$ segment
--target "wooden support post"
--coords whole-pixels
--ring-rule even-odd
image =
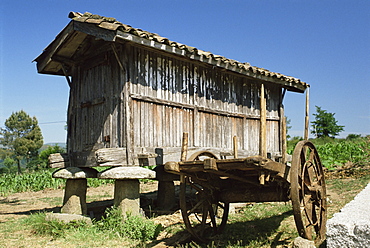
[[[134,163],[133,153],[134,145],[133,122],[131,117],[132,105],[132,100],[129,94],[130,94],[130,82],[125,82],[124,89],[123,99],[124,113],[124,117],[123,115],[125,127],[126,141],[126,152],[127,164],[129,165],[133,165]]]
[[[67,73],[67,71],[64,64],[62,62],[62,70],[64,74],[70,88],[71,88],[72,84],[72,83]]]
[[[282,146],[282,159],[281,163],[285,164],[286,162],[287,146],[287,138],[286,138],[287,136],[286,129],[287,131],[286,126],[286,119],[288,119],[284,116],[283,118],[282,116],[282,140],[281,138]]]
[[[261,84],[260,95],[260,136],[259,143],[260,141],[259,148],[260,156],[265,157],[267,157],[266,140],[266,106],[265,91],[264,84]]]
[[[234,158],[238,158],[238,141],[237,136],[234,136],[233,139],[233,150]]]
[[[259,177],[259,181],[261,185],[264,185],[265,183],[265,172],[263,171],[261,171]]]
[[[187,157],[188,145],[188,132],[184,132],[183,134],[182,145],[181,152],[181,156],[180,160],[182,161],[186,161]]]
[[[307,140],[308,140],[309,134],[309,86],[306,90],[306,105],[305,118],[305,122],[304,139]]]

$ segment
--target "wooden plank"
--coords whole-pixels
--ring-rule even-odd
[[[232,203],[233,202],[280,202],[289,200],[289,195],[287,194],[288,186],[282,187],[277,186],[279,185],[274,185],[270,187],[246,187],[240,188],[233,190],[229,190],[221,193],[220,198],[221,201]]]
[[[238,158],[238,140],[237,136],[233,136],[233,152],[234,158]]]
[[[127,165],[127,155],[126,148],[105,148],[103,149],[99,149],[95,152],[96,160],[98,166],[123,166]]]
[[[123,89],[124,117],[126,140],[126,156],[127,160],[126,160],[128,165],[133,165],[134,163],[133,153],[134,143],[133,121],[132,112],[133,107],[132,100],[130,96],[130,90],[131,82],[127,80],[126,81],[126,76],[121,71],[121,82],[125,82]],[[133,68],[129,67],[131,61],[127,61],[126,68],[132,69]],[[130,55],[129,58],[131,58]]]
[[[189,134],[188,132],[184,132],[183,134],[182,141],[181,152],[181,156],[180,160],[182,161],[186,161],[187,159],[188,146],[189,138]]]
[[[287,152],[287,142],[286,125],[286,118],[285,115],[282,119],[282,138],[281,140],[282,144],[281,154],[282,156],[281,163],[285,164],[287,162],[286,158]]]
[[[306,99],[305,116],[305,122],[304,139],[307,140],[308,140],[309,134],[309,87],[307,87],[306,92]]]
[[[267,157],[266,142],[266,108],[265,89],[264,84],[261,84],[260,93],[260,133],[259,138],[260,136],[260,143],[259,141],[260,146],[259,150],[260,156],[265,157]]]
[[[48,163],[51,168],[63,168],[68,167],[70,166],[69,157],[67,153],[62,153],[64,154],[58,153],[54,153],[56,154],[50,154],[48,158]]]

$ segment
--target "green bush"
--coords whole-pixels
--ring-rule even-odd
[[[96,223],[98,227],[102,230],[106,230],[112,233],[115,233],[121,237],[125,237],[129,238],[143,241],[155,239],[159,234],[163,227],[159,224],[156,224],[152,221],[143,217],[127,214],[124,219],[120,209],[113,207],[106,210],[106,216],[102,218],[102,220]]]
[[[74,221],[67,223],[61,222],[63,221],[53,220],[46,220],[45,215],[46,217],[45,213],[35,213],[37,214],[32,214],[26,219],[24,221],[25,224],[31,227],[33,233],[40,235],[48,235],[54,237],[60,237],[64,236],[67,230],[75,230],[79,228],[89,227],[85,222],[81,221]]]
[[[45,149],[39,153],[39,155],[31,160],[27,163],[27,168],[31,170],[41,170],[49,168],[48,161],[49,156],[50,154],[59,153],[64,153],[66,152],[65,149],[56,144],[55,146],[49,146]]]
[[[152,240],[156,238],[162,230],[162,226],[160,224],[156,224],[150,220],[140,216],[127,215],[123,218],[120,210],[113,207],[106,210],[105,217],[98,221],[94,221],[94,225],[89,225],[81,221],[77,221],[66,223],[55,220],[46,221],[45,217],[45,213],[39,213],[30,215],[25,221],[24,223],[31,227],[32,231],[36,234],[41,235],[48,235],[54,237],[62,237],[66,236],[68,231],[79,232],[86,232],[86,231],[98,233],[105,236],[116,235],[119,237],[124,237],[143,241]]]

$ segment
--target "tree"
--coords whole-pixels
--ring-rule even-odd
[[[288,131],[293,127],[289,124],[291,124],[291,119],[288,119],[286,116],[286,139],[290,139],[291,137],[288,133]]]
[[[25,111],[21,110],[21,111],[13,113],[5,122],[5,128],[0,128],[0,133],[2,137],[0,137],[0,144],[9,149],[12,153],[13,158],[17,161],[18,169],[18,173],[21,173],[21,159],[29,159],[38,156],[38,150],[42,147],[43,143],[43,137],[39,126],[36,117],[30,117]]]
[[[312,125],[313,129],[311,133],[316,135],[317,138],[326,137],[334,137],[338,135],[341,131],[344,131],[344,126],[339,125],[338,126],[337,121],[334,117],[335,113],[330,113],[325,110],[321,109],[321,107],[315,106],[316,108],[316,114],[312,114],[315,116],[315,121],[312,122]]]

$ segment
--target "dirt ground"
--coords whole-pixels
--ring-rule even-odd
[[[39,212],[60,212],[60,207],[61,209],[64,193],[64,189],[55,190],[47,189],[46,190],[35,192],[25,192],[12,194],[5,197],[0,197],[0,223],[19,218],[25,217],[32,213]],[[87,194],[88,210],[95,210],[100,207],[104,207],[112,203],[114,192],[114,185],[105,185],[95,188],[87,188]],[[157,189],[157,182],[150,182],[141,185],[141,193],[155,192]]]

